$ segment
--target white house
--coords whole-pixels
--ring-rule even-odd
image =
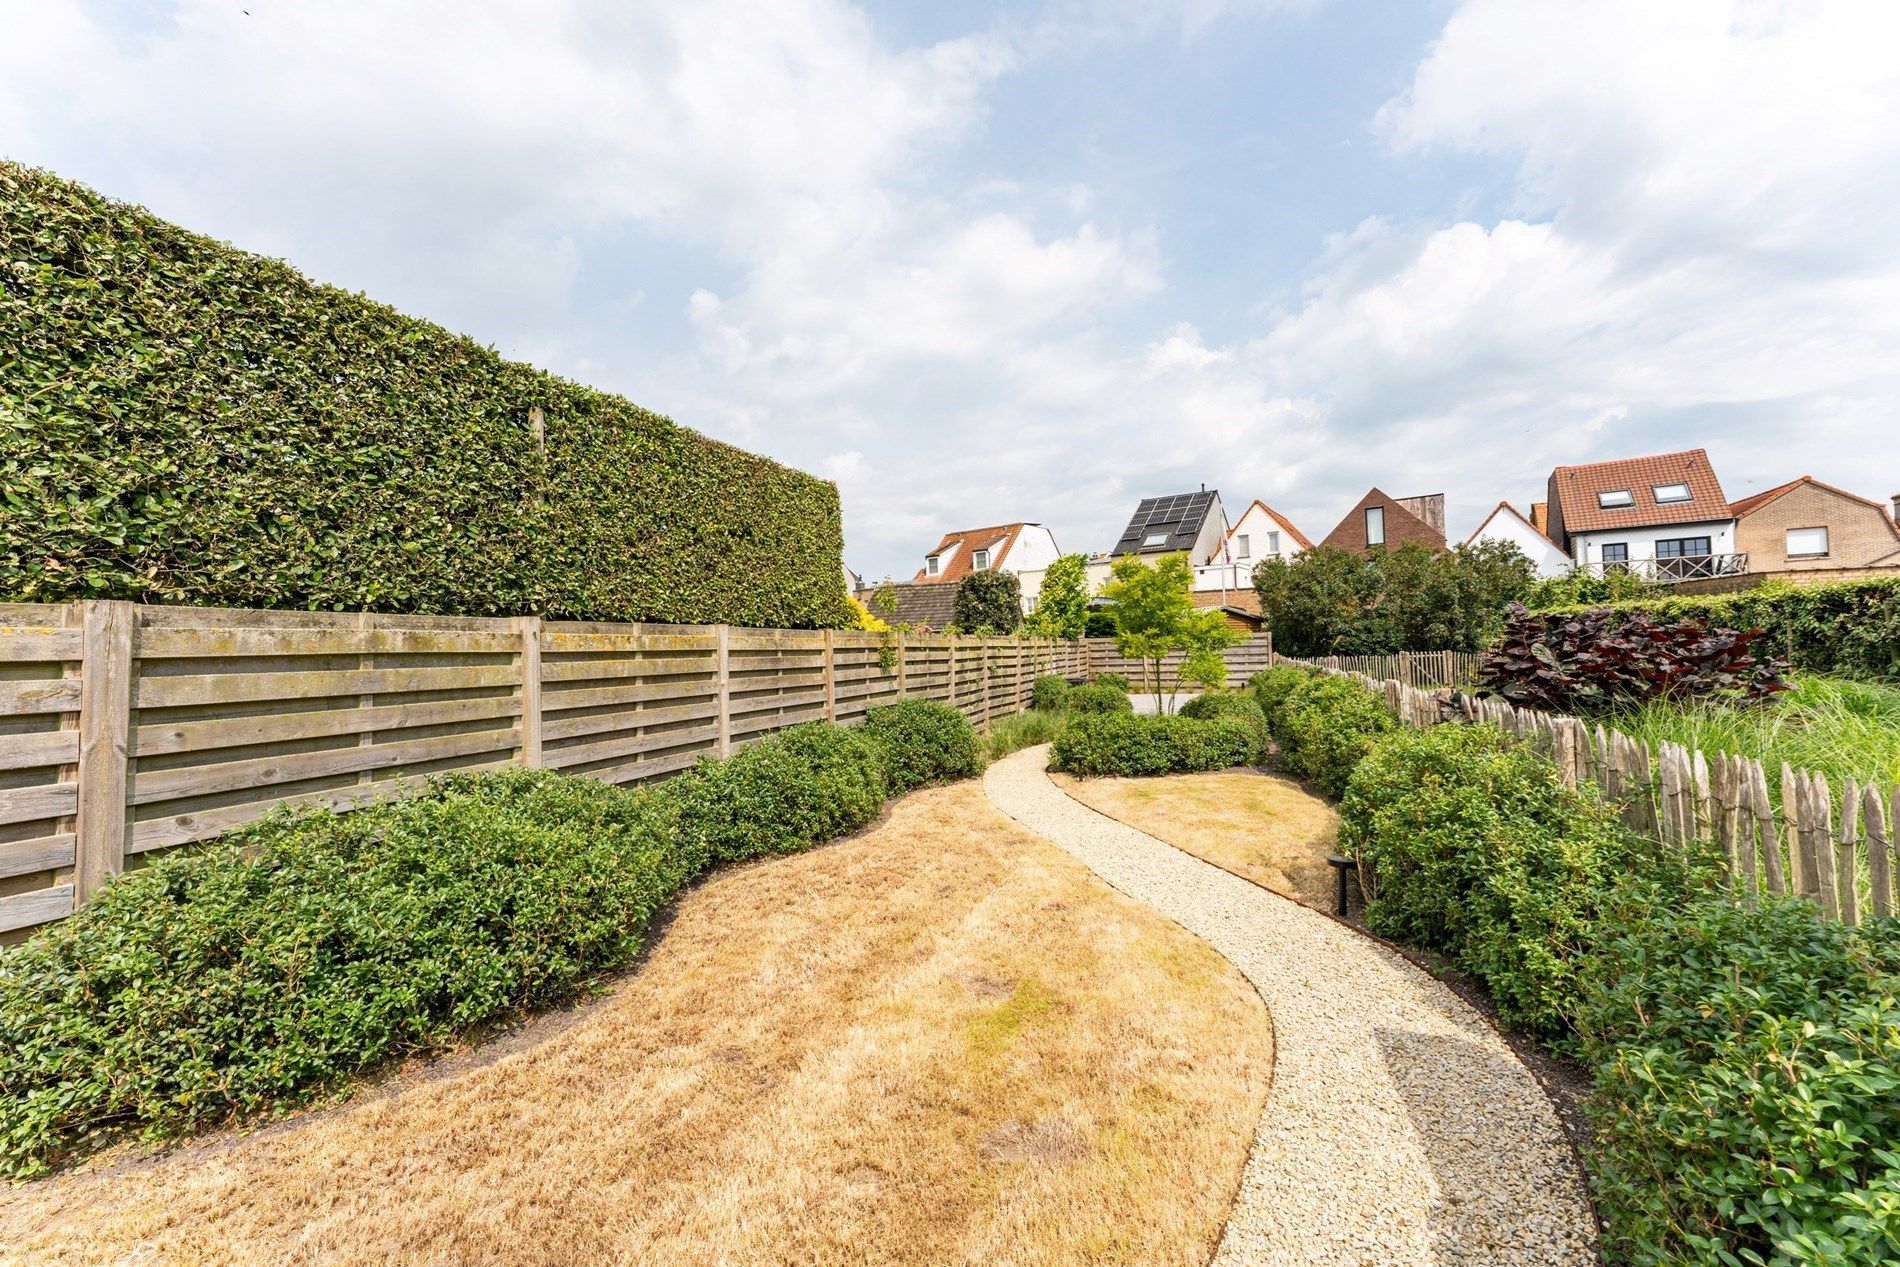
[[[1313,548],[1312,543],[1289,519],[1259,499],[1254,499],[1227,532],[1224,557],[1216,564],[1229,570],[1229,576],[1202,578],[1201,588],[1208,579],[1226,580],[1228,588],[1245,589],[1251,585],[1253,568],[1258,562],[1269,559],[1291,560]]]
[[[1555,542],[1545,535],[1535,524],[1507,501],[1501,501],[1464,543],[1469,545],[1485,542],[1506,542],[1519,548],[1534,563],[1539,579],[1563,575],[1572,569],[1571,557]]]
[[[1228,523],[1218,492],[1203,489],[1199,492],[1142,499],[1116,544],[1106,555],[1092,556],[1087,569],[1088,588],[1093,594],[1109,579],[1112,561],[1127,555],[1155,557],[1183,552],[1195,571],[1197,589],[1244,588],[1251,582],[1234,583],[1225,575]]]
[[[1002,571],[1019,576],[1025,613],[1033,609],[1043,575],[1060,554],[1052,532],[1041,524],[1020,522],[945,533],[914,578],[912,584],[954,583],[975,571]]]
[[[1572,564],[1587,571],[1626,570],[1651,579],[1674,581],[1738,574],[1747,571],[1747,558],[1736,550],[1736,522],[1704,449],[1556,468],[1549,479],[1550,537],[1565,548]]]

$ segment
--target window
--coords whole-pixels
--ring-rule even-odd
[[[1656,541],[1656,557],[1660,559],[1707,556],[1711,553],[1711,537],[1692,537],[1694,538],[1663,539]]]
[[[1271,557],[1279,557],[1280,551],[1280,535],[1278,531],[1274,531],[1267,534],[1267,554]]]
[[[1600,491],[1597,496],[1600,508],[1608,509],[1631,507],[1634,503],[1633,494],[1627,489]]]
[[[985,549],[978,549],[973,552],[971,564],[973,571],[983,571],[988,569],[989,563],[989,551]]]
[[[1687,484],[1676,483],[1653,486],[1653,493],[1658,504],[1682,503],[1691,501],[1692,497]]]
[[[1613,564],[1620,565],[1628,564],[1628,543],[1606,543],[1601,547],[1603,563],[1607,565]]]
[[[941,561],[940,556],[935,555],[927,556],[927,575],[939,575],[941,568]]]
[[[1249,534],[1238,534],[1235,539],[1236,544],[1235,555],[1236,559],[1246,559],[1250,557]]]
[[[1155,532],[1147,534],[1143,542],[1144,547],[1149,547],[1165,545],[1169,539],[1170,533],[1165,532]]]
[[[1786,533],[1786,554],[1790,557],[1823,557],[1829,554],[1828,528],[1823,527],[1789,529]]]
[[[1365,511],[1366,543],[1369,546],[1385,544],[1384,512],[1382,507],[1368,507]]]

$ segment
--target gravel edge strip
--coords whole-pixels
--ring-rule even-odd
[[[1222,953],[1259,991],[1275,1023],[1275,1077],[1214,1262],[1218,1264],[1596,1264],[1596,1228],[1571,1145],[1543,1088],[1493,1029],[1452,991],[1400,956],[1327,918],[1078,803],[1048,779],[1046,744],[997,761],[984,776],[985,793],[1002,812],[1081,859],[1110,885],[1170,917]]]

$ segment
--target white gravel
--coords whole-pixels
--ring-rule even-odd
[[[1173,919],[1226,956],[1257,987],[1273,1019],[1276,1053],[1273,1083],[1215,1261],[1217,1265],[1586,1264],[1598,1263],[1594,1225],[1573,1153],[1546,1093],[1486,1021],[1442,984],[1389,950],[1345,927],[1075,802],[1047,778],[1045,745],[994,763],[984,778],[986,794],[1006,814],[1080,858],[1111,885]]]

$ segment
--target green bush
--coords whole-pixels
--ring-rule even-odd
[[[1178,711],[1179,716],[1201,720],[1223,717],[1237,718],[1254,730],[1259,750],[1264,753],[1270,739],[1270,733],[1264,713],[1251,694],[1210,692],[1195,696],[1181,705]]]
[[[943,702],[924,700],[904,700],[868,709],[862,730],[880,749],[889,795],[898,795],[920,786],[970,777],[981,772],[983,761],[978,735],[967,719],[953,707]]]
[[[1036,677],[1032,687],[1031,708],[1047,712],[1059,711],[1067,707],[1071,688],[1066,678],[1060,675],[1044,675]]]
[[[1277,730],[1280,725],[1279,717],[1286,700],[1294,690],[1317,675],[1315,670],[1297,666],[1282,664],[1254,673],[1249,680],[1249,687],[1269,724]]]
[[[1126,675],[1114,672],[1102,672],[1094,675],[1091,680],[1092,685],[1112,688],[1125,694],[1132,690],[1132,682]]]
[[[1176,716],[1137,716],[1129,713],[1080,716],[1056,737],[1052,751],[1051,768],[1083,776],[1148,776],[1218,769],[1257,762],[1264,758],[1264,739],[1247,719],[1230,715],[1205,720]]]
[[[169,854],[107,886],[77,913],[0,956],[0,1172],[26,1176],[56,1163],[115,1126],[168,1135],[243,1113],[294,1105],[372,1065],[437,1045],[471,1026],[575,995],[595,973],[629,962],[640,947],[648,918],[698,870],[699,857],[672,844],[677,818],[666,796],[525,770],[454,781],[421,796],[340,815],[323,811],[277,814],[200,850]]]
[[[1020,579],[1013,573],[987,570],[969,573],[957,583],[953,609],[953,627],[956,632],[1008,634],[1018,630],[1023,623]]]
[[[1765,654],[1787,658],[1798,671],[1900,681],[1900,579],[1872,579],[1806,587],[1773,582],[1733,594],[1713,596],[1661,596],[1610,604],[1614,611],[1644,611],[1662,621],[1692,618],[1714,625],[1740,629],[1763,628],[1767,634],[1756,646]],[[1582,609],[1559,607],[1550,610],[1565,612]]]
[[[863,731],[810,722],[766,737],[725,759],[706,761],[665,785],[680,814],[679,838],[683,845],[719,864],[799,851],[866,825],[877,816],[887,792],[883,750]]]
[[[1597,922],[1610,888],[1633,854],[1629,836],[1591,789],[1565,786],[1555,765],[1492,726],[1445,726],[1393,734],[1378,744],[1353,773],[1341,810],[1341,839],[1369,874],[1368,925],[1381,935],[1446,952],[1485,982],[1506,1022],[1543,1035],[1558,1034],[1577,989],[1580,957],[1598,934]]]
[[[1132,703],[1124,689],[1099,680],[1088,685],[1072,688],[1068,696],[1067,707],[1071,712],[1082,714],[1125,713],[1132,711]]]
[[[337,288],[314,284],[285,265],[214,242],[44,172],[0,161],[0,478],[8,497],[0,523],[0,598],[40,602],[92,597],[238,606],[822,627],[843,624],[840,508],[835,486],[686,430],[624,400],[504,359],[474,341]]]
[[[1350,678],[1336,675],[1317,676],[1295,686],[1279,705],[1279,723],[1274,732],[1287,768],[1311,781],[1328,799],[1342,798],[1355,768],[1368,755],[1379,738],[1397,728],[1398,723],[1381,698]]]
[[[1807,901],[1774,898],[1746,907],[1713,892],[1699,901],[1656,901],[1601,946],[1576,1009],[1586,1058],[1596,1067],[1595,1132],[1589,1160],[1614,1259],[1640,1264],[1890,1264],[1900,1253],[1900,922],[1878,919],[1856,929],[1820,919]]]

